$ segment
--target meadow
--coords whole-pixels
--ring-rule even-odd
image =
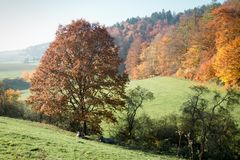
[[[145,113],[149,115],[153,118],[158,118],[165,115],[173,113],[176,114],[180,113],[182,104],[186,101],[188,97],[191,93],[191,89],[188,87],[190,87],[194,85],[202,85],[207,87],[212,91],[218,91],[223,94],[227,93],[226,92],[224,87],[222,86],[217,86],[216,84],[212,83],[201,83],[193,81],[183,79],[179,79],[172,77],[155,77],[148,79],[131,81],[129,85],[130,89],[131,88],[138,86],[138,85],[147,89],[154,93],[155,99],[151,101],[144,102],[144,106],[141,111],[140,109],[140,114]],[[233,115],[237,121],[239,124],[240,122],[240,106],[236,106]],[[212,94],[208,94],[206,98],[211,99]]]
[[[0,117],[0,160],[10,160],[8,159],[16,160],[37,159],[48,160],[55,160],[59,159],[68,160],[88,160],[90,159],[105,160],[109,159],[114,160],[124,159],[133,160],[145,159],[152,160],[174,160],[178,158],[169,156],[159,155],[133,150],[129,150],[115,145],[105,144],[100,142],[81,139],[76,137],[74,133],[62,130],[56,127],[46,124],[27,121],[8,118],[6,117]]]

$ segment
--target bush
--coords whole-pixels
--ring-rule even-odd
[[[120,121],[111,132],[111,135],[118,144],[126,146],[131,148],[145,150],[153,151],[157,153],[174,154],[176,154],[176,147],[178,143],[178,139],[177,129],[178,131],[177,122],[177,117],[176,115],[172,115],[166,116],[158,120],[152,119],[148,116],[144,114],[140,116],[140,117],[136,119],[136,124],[133,130],[134,138],[130,139],[126,135],[128,134],[127,129],[127,124],[123,122],[125,121]]]
[[[18,105],[14,104],[16,105],[12,104],[6,104],[8,105],[0,106],[0,116],[6,116],[14,118],[23,118],[24,116],[24,110],[22,104],[16,104]]]

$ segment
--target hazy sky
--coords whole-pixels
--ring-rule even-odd
[[[163,9],[178,12],[201,5],[211,3],[211,0],[0,0],[0,51],[5,50],[21,49],[29,46],[51,41],[54,40],[55,32],[59,24],[67,24],[74,20],[83,18],[91,22],[98,22],[107,26],[111,25],[117,22],[122,21],[130,17],[138,16],[143,17],[157,11],[161,11]],[[223,0],[218,0],[219,2],[223,2]]]

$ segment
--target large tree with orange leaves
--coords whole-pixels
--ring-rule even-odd
[[[71,120],[71,126],[72,130],[80,130],[85,134],[89,133],[90,129],[96,132],[100,132],[100,124],[103,119],[111,121],[117,121],[113,113],[115,110],[119,110],[124,106],[125,86],[128,80],[127,75],[119,73],[120,60],[118,56],[118,47],[114,44],[113,39],[108,33],[105,27],[95,24],[91,24],[82,19],[77,21],[73,21],[71,24],[64,26],[60,26],[56,34],[56,39],[52,42],[41,60],[40,64],[31,78],[31,94],[28,101],[35,110],[51,116],[59,115],[63,117]]]

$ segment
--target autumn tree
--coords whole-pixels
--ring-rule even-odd
[[[213,22],[214,16],[212,12],[212,10],[218,6],[218,4],[214,2],[211,5],[207,6],[207,7],[198,23],[199,23],[198,33],[197,31],[195,34],[195,42],[194,42],[199,48],[200,53],[199,54],[199,65],[196,73],[194,79],[196,80],[203,81],[207,81],[211,79],[215,78],[215,71],[212,64],[213,62],[214,57],[216,53],[215,38],[216,27],[213,27]]]
[[[181,62],[182,64],[180,69],[182,70],[182,74],[185,78],[192,79],[193,79],[198,68],[200,59],[200,50],[198,46],[197,45],[193,45],[193,47],[192,45],[184,55],[183,58],[184,60]]]
[[[16,104],[18,103],[18,99],[20,96],[20,92],[18,91],[7,87],[4,83],[0,82],[0,108],[5,108],[7,105],[12,104]]]
[[[113,39],[108,33],[105,27],[101,26],[98,24],[91,24],[86,21],[81,19],[65,26],[59,26],[57,31],[55,40],[52,42],[42,58],[38,67],[31,78],[31,94],[28,100],[34,110],[50,116],[60,116],[70,120],[71,129],[75,131],[79,130],[86,134],[93,132],[100,132],[100,124],[104,118],[105,119],[114,122],[116,119],[113,113],[116,110],[120,110],[124,105],[125,86],[128,80],[126,74],[120,74],[119,71],[120,60],[118,56],[118,48],[114,43]]]
[[[162,34],[158,34],[155,38],[150,44],[145,47],[141,47],[143,48],[140,57],[141,62],[138,66],[138,73],[139,73],[141,78],[147,78],[152,76],[156,76],[160,74],[163,75],[166,70],[168,70],[168,63],[165,57],[164,47],[165,47],[164,43],[164,39]],[[161,71],[162,65],[164,65],[164,72],[162,69]]]
[[[131,79],[137,79],[138,77],[137,64],[138,66],[140,62],[140,58],[139,56],[141,52],[141,46],[142,40],[140,35],[138,33],[135,37],[134,35],[133,41],[129,49],[126,61],[125,64],[126,62],[126,71],[129,75]]]
[[[239,37],[227,44],[225,46],[218,50],[218,54],[215,60],[215,61],[214,65],[217,70],[217,74],[223,82],[228,85],[235,85],[239,87],[240,87],[240,37]]]
[[[213,61],[212,63],[213,60],[211,59],[209,60],[207,60],[202,63],[199,68],[196,74],[195,79],[195,80],[202,81],[207,81],[214,78],[215,76],[215,71],[212,65]]]
[[[228,0],[220,7],[214,10],[215,19],[214,20],[216,29],[217,27],[216,37],[216,41],[217,53],[216,58],[214,63],[214,67],[216,71],[216,74],[225,84],[230,85],[235,85],[240,86],[240,63],[239,65],[240,59],[240,24],[240,4],[239,0]]]
[[[168,53],[173,57],[173,61],[175,66],[175,70],[178,70],[181,66],[181,61],[185,53],[187,53],[189,46],[190,48],[191,42],[191,37],[194,30],[195,25],[194,21],[193,16],[184,15],[180,17],[180,19],[179,23],[174,30],[173,29],[169,37],[169,42],[167,45],[169,49]]]
[[[208,6],[203,15],[199,21],[199,28],[198,32],[195,33],[195,41],[194,43],[198,46],[199,50],[199,59],[198,68],[194,76],[194,79],[200,81],[207,81],[216,77],[215,75],[215,71],[212,64],[213,64],[214,59],[216,52],[215,39],[215,35],[216,29],[212,25],[214,17],[212,13],[212,10],[217,7],[217,4],[213,4],[209,6]]]

